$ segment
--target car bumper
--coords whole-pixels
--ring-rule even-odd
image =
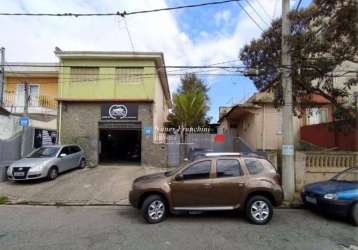
[[[341,216],[345,216],[349,215],[350,210],[352,203],[352,201],[338,200],[333,200],[325,199],[322,197],[312,197],[316,199],[316,203],[312,202],[313,201],[308,201],[306,197],[309,196],[305,193],[301,193],[301,197],[304,204],[310,207],[315,208],[330,214],[333,214]]]
[[[40,179],[46,177],[46,174],[41,172],[29,172],[25,174],[25,176],[18,177],[13,175],[12,173],[7,173],[7,177],[9,180],[16,181],[22,181],[31,180]]]

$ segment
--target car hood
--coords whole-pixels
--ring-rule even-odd
[[[43,164],[51,160],[53,158],[24,158],[22,159],[17,161],[12,164],[11,163],[11,167],[33,167],[38,165]]]
[[[146,175],[139,177],[133,181],[135,182],[133,183],[138,183],[151,182],[155,180],[166,178],[165,174],[163,171],[162,173],[158,173]]]
[[[357,183],[342,182],[330,180],[329,181],[319,182],[306,185],[304,189],[306,192],[310,192],[322,195],[329,193],[336,193],[350,190],[357,189]]]

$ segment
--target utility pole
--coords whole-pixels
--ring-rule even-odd
[[[289,9],[289,0],[282,0],[282,39],[281,43],[282,49],[281,64],[281,80],[282,84],[284,101],[282,125],[283,131],[282,160],[282,173],[283,187],[285,198],[285,200],[290,201],[293,199],[293,195],[295,191],[294,164],[294,140],[293,127],[292,94],[291,62],[291,58],[289,50],[288,37],[290,34],[290,21],[288,17]]]
[[[1,56],[0,61],[1,65],[0,70],[0,107],[3,106],[4,102],[3,101],[4,97],[4,93],[5,75],[5,49],[6,48],[2,47],[0,49]]]
[[[28,113],[29,99],[29,89],[28,82],[26,81],[23,82],[24,90],[24,105],[23,116],[28,117]],[[27,126],[23,126],[23,131],[21,145],[21,157],[23,157],[26,155],[27,147],[26,142],[27,136],[29,129]]]

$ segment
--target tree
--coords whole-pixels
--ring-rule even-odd
[[[179,126],[183,128],[188,127],[193,127],[204,126],[208,124],[210,119],[206,115],[209,108],[208,88],[202,79],[198,78],[195,74],[190,73],[185,75],[181,78],[181,84],[178,89],[176,93],[173,94],[173,108],[171,113],[168,117],[168,126],[178,128]]]
[[[180,93],[188,93],[199,92],[203,94],[206,102],[210,101],[207,93],[209,90],[209,89],[202,79],[198,78],[196,74],[192,73],[187,73],[189,74],[185,74],[181,79],[181,87],[180,85],[177,92]]]
[[[338,69],[344,62],[358,63],[358,4],[356,0],[315,0],[308,8],[290,13],[289,17],[291,21],[291,35],[289,36],[290,50],[292,57],[291,74],[293,82],[293,91],[294,111],[296,115],[306,108],[314,106],[313,95],[319,95],[330,101],[335,107],[334,115],[336,119],[347,119],[353,121],[354,111],[353,104],[347,101],[352,94],[351,87],[358,85],[358,70],[351,72],[347,69]],[[269,29],[265,31],[259,39],[254,40],[243,48],[240,54],[240,58],[248,69],[259,68],[259,74],[249,76],[259,90],[270,89],[275,92],[275,102],[277,106],[283,104],[283,97],[280,79],[280,67],[289,67],[281,64],[281,20],[275,20],[271,25]],[[334,84],[334,78],[342,81],[341,85]]]

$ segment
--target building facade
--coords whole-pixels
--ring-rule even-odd
[[[27,150],[23,153],[27,153],[36,148],[46,145],[57,143],[57,100],[56,102],[58,87],[58,63],[7,62],[5,66],[5,76],[4,93],[2,102],[2,106],[9,112],[9,115],[0,117],[0,139],[3,144],[11,145],[11,142],[21,135],[23,131],[19,123],[20,117],[26,115],[29,119],[29,129],[26,134],[27,142],[26,140]],[[19,145],[10,148],[13,151],[20,151]],[[25,85],[27,88],[27,99],[25,96]],[[24,111],[27,104],[27,113]]]
[[[85,150],[89,164],[96,165],[100,163],[127,163],[131,162],[140,163],[145,165],[166,166],[167,158],[165,136],[160,134],[158,129],[164,125],[171,103],[169,88],[165,68],[163,53],[111,52],[98,52],[64,51],[58,50],[54,52],[60,60],[58,109],[59,115],[58,123],[60,143],[76,143],[81,145]]]
[[[225,107],[221,108],[219,123],[219,132],[221,133],[230,130],[250,147],[253,151],[280,150],[282,146],[282,109],[275,107],[274,102],[274,97],[272,92],[258,92],[248,99],[245,103],[236,105],[229,108]],[[295,147],[299,148],[301,143],[300,130],[303,127],[318,124],[333,122],[332,109],[333,111],[332,104],[320,96],[316,96],[312,99],[317,104],[314,108],[307,109],[303,111],[300,117],[296,116],[293,117],[293,126]]]

